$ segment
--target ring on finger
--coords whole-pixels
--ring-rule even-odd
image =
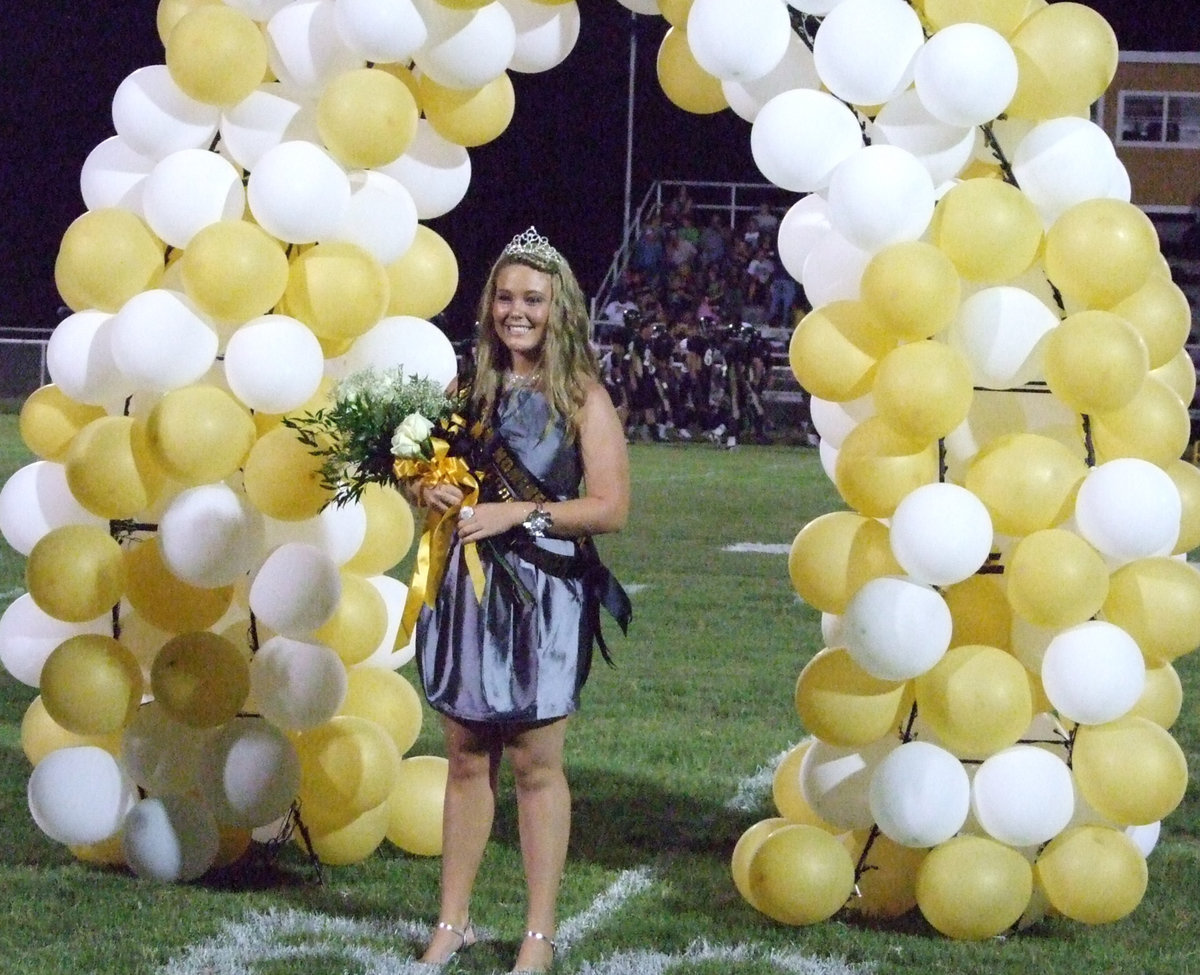
[[[470,519],[474,516],[475,512],[474,508],[469,505],[464,505],[460,511],[460,518],[464,520]]]

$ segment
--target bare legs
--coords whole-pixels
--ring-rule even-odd
[[[526,929],[554,938],[556,927],[556,903],[566,858],[570,829],[570,795],[563,767],[566,719],[521,728],[510,735],[496,728],[478,729],[443,717],[449,768],[443,823],[445,841],[442,865],[441,919],[463,931],[468,921],[471,892],[492,826],[498,773],[503,749],[508,747],[515,779],[518,810],[518,823],[528,894]],[[515,967],[535,971],[548,969],[553,954],[547,942],[527,937],[522,942]],[[422,961],[439,963],[460,946],[463,939],[450,930],[436,930]]]

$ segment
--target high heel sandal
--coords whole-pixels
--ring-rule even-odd
[[[436,925],[435,932],[442,930],[447,931],[459,938],[459,944],[440,961],[432,962],[421,961],[417,963],[432,969],[439,969],[449,964],[452,959],[461,951],[475,943],[477,941],[472,922],[468,919],[467,923],[461,928],[449,922],[439,920]]]
[[[539,975],[552,971],[554,964],[554,957],[557,945],[553,939],[541,932],[527,929],[524,936],[524,940],[534,940],[539,941],[549,946],[551,953],[551,959],[550,964],[543,968],[534,968],[522,967],[513,969],[510,975]]]

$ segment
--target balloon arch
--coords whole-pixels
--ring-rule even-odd
[[[665,94],[685,112],[732,110],[747,120],[753,159],[772,184],[804,195],[779,226],[780,259],[814,303],[790,342],[791,368],[810,394],[823,465],[850,510],[825,513],[798,531],[788,564],[795,591],[824,614],[825,648],[800,673],[795,703],[809,738],[784,757],[773,782],[778,816],[751,827],[733,852],[732,877],[748,903],[785,924],[821,921],[845,906],[885,917],[915,908],[950,938],[986,938],[1050,908],[1082,923],[1111,922],[1136,908],[1147,886],[1146,856],[1188,781],[1183,753],[1168,731],[1182,704],[1173,660],[1200,644],[1200,577],[1182,554],[1200,543],[1200,472],[1182,461],[1195,374],[1184,348],[1191,318],[1107,136],[1087,115],[1114,75],[1118,47],[1108,23],[1080,3],[1007,0],[620,0],[631,11],[668,20],[657,67]],[[452,247],[422,223],[457,206],[470,184],[470,149],[499,137],[513,115],[511,72],[542,72],[565,59],[580,33],[575,0],[160,0],[157,20],[166,62],[133,71],[113,96],[115,135],[94,148],[81,171],[85,211],[63,235],[56,282],[72,313],[49,339],[50,384],[27,399],[19,430],[36,457],[0,490],[0,530],[27,562],[28,590],[0,617],[0,658],[14,677],[40,690],[22,724],[32,816],[45,833],[86,860],[126,863],[141,876],[184,881],[239,855],[254,836],[274,836],[298,796],[316,854],[328,862],[356,862],[387,839],[414,853],[439,853],[444,760],[407,754],[421,726],[416,691],[396,670],[412,652],[394,645],[406,587],[385,575],[412,545],[413,517],[396,492],[369,489],[356,504],[329,508],[310,456],[281,418],[325,402],[331,381],[370,365],[450,379],[454,352],[430,319],[449,303],[459,277]]]

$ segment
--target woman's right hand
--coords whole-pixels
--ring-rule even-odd
[[[449,483],[443,483],[432,486],[419,484],[416,490],[418,504],[429,508],[437,513],[442,514],[460,504],[464,498],[464,493],[459,486]]]

